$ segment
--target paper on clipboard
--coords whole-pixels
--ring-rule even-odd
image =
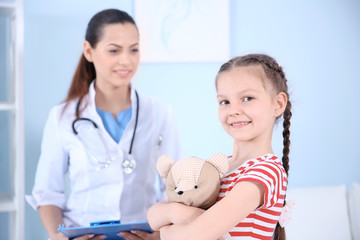
[[[139,230],[151,233],[152,231],[148,223],[147,222],[135,223],[121,224],[119,220],[112,220],[108,221],[91,222],[89,227],[64,228],[63,226],[58,227],[58,231],[62,232],[65,236],[71,239],[84,235],[90,234],[101,235],[105,235],[107,236],[106,240],[123,240],[125,239],[117,235],[120,232],[135,230]]]

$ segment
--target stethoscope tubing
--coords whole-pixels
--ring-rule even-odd
[[[96,123],[90,119],[88,118],[78,117],[80,118],[75,119],[72,124],[72,129],[74,134],[77,135],[78,135],[78,133],[75,127],[76,122],[78,121],[85,120],[83,121],[88,121],[93,124],[96,129],[98,129],[98,127]]]
[[[139,110],[139,97],[137,92],[135,89],[136,101],[137,101],[136,108],[136,113],[135,122],[133,134],[131,142],[129,149],[129,154],[133,153],[132,152],[133,143],[136,135],[136,131],[138,122]]]
[[[136,101],[136,109],[135,124],[131,141],[128,154],[129,153],[130,155],[132,153],[132,149],[136,133],[138,121],[139,113],[139,97],[137,92],[135,89]],[[73,134],[78,135],[78,133],[75,127],[76,122],[81,121],[88,121],[92,123],[96,129],[99,129],[97,124],[92,120],[90,118],[78,117],[73,121],[72,126]],[[78,116],[80,107],[80,99],[79,99],[76,106],[76,116]]]

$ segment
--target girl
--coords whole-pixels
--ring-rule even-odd
[[[157,158],[164,153],[179,159],[179,141],[170,107],[151,98],[137,93],[131,85],[132,78],[136,72],[139,62],[139,33],[133,18],[123,11],[112,9],[108,9],[95,14],[88,24],[83,52],[65,101],[51,110],[45,127],[40,158],[38,165],[32,196],[27,196],[27,200],[34,208],[39,210],[40,216],[51,240],[67,238],[56,230],[60,224],[70,227],[89,226],[89,222],[120,219],[122,223],[146,221],[146,214],[149,207],[164,196],[164,185],[160,182],[155,166]],[[124,238],[132,239],[159,239],[159,233],[149,234],[137,231],[136,234],[122,233]],[[65,174],[69,175],[70,191],[67,199],[65,193]],[[101,239],[105,237],[88,235],[78,239]]]
[[[153,205],[148,212],[148,219],[152,228],[160,231],[161,239],[165,240],[174,239],[218,239],[222,237],[226,239],[275,239],[285,239],[284,229],[279,226],[278,221],[284,204],[289,166],[289,132],[291,112],[287,83],[284,72],[274,59],[266,55],[252,54],[234,58],[222,65],[216,78],[217,97],[219,105],[219,118],[225,131],[234,139],[233,154],[229,161],[229,173],[221,180],[221,190],[219,194],[217,203],[206,211],[176,203],[168,203],[164,202]],[[274,124],[281,116],[284,118],[283,125],[284,144],[282,162],[273,152],[271,144]]]

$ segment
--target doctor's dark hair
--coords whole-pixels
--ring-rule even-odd
[[[95,14],[91,19],[88,24],[85,37],[85,40],[89,42],[92,48],[96,48],[97,43],[102,39],[103,35],[103,29],[106,25],[113,24],[119,24],[131,23],[137,28],[136,24],[133,18],[127,13],[123,11],[116,9],[106,9]],[[76,70],[72,80],[72,82],[65,100],[67,103],[72,100],[78,98],[80,102],[84,96],[88,93],[89,87],[91,83],[96,77],[96,72],[93,63],[88,61],[83,54],[82,54]]]
[[[291,107],[291,103],[289,99],[289,95],[288,91],[287,80],[284,72],[282,68],[276,61],[276,60],[269,56],[264,54],[251,54],[247,55],[233,58],[221,66],[216,79],[216,83],[218,81],[218,77],[221,72],[229,71],[239,67],[254,66],[261,66],[261,68],[264,72],[267,80],[271,85],[277,94],[281,92],[285,93],[287,97],[287,104],[284,113],[282,114],[283,118],[283,153],[282,160],[283,166],[288,176],[289,168],[290,137],[290,120],[292,116]],[[277,223],[274,234],[273,239],[276,240],[282,240],[286,239],[285,230]],[[277,121],[282,116],[278,116],[276,120]]]

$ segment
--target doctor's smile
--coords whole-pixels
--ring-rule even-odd
[[[116,70],[114,71],[118,76],[123,77],[127,77],[131,74],[131,70]]]

